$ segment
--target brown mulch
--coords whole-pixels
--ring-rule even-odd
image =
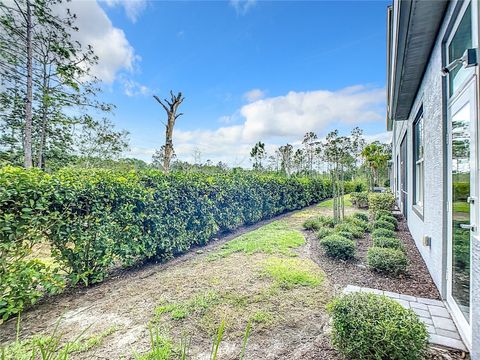
[[[357,240],[357,259],[354,261],[340,261],[329,258],[320,247],[314,233],[310,232],[306,232],[306,236],[312,243],[316,255],[314,259],[323,269],[333,284],[340,290],[349,285],[353,285],[372,288],[420,297],[435,299],[440,299],[439,293],[435,285],[408,229],[406,222],[401,216],[398,216],[399,224],[399,228],[397,236],[404,244],[409,262],[406,275],[395,277],[368,270],[366,262],[366,256],[368,249],[372,244],[372,240],[369,233],[362,239]]]
[[[327,257],[314,233],[310,231],[303,231],[311,247],[311,257],[323,270],[339,294],[346,285],[353,285],[367,287],[425,298],[440,299],[439,293],[408,229],[405,219],[400,215],[396,215],[399,221],[398,226],[397,236],[404,244],[409,262],[406,275],[397,278],[369,270],[366,264],[366,257],[368,249],[373,243],[369,232],[363,239],[357,240],[357,259],[353,261],[338,261]],[[301,359],[319,359],[340,360],[344,359],[333,347],[327,334],[321,334],[313,343],[314,348]],[[450,349],[435,345],[430,345],[425,360],[451,360],[470,359],[470,355],[460,350]]]

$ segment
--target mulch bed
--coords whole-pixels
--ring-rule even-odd
[[[369,232],[363,239],[357,240],[357,259],[353,261],[345,261],[333,260],[326,255],[314,233],[310,231],[303,231],[311,247],[311,257],[323,270],[339,294],[346,285],[353,285],[367,287],[414,296],[435,299],[441,299],[437,289],[408,229],[405,219],[401,215],[397,215],[399,229],[396,235],[404,244],[409,262],[406,275],[397,278],[369,270],[366,264],[366,257],[368,249],[373,243]],[[344,359],[332,346],[328,335],[323,334],[314,341],[314,350],[303,359],[325,358],[331,360],[339,360]],[[430,345],[426,360],[447,360],[470,359],[470,356],[462,351],[444,348],[436,345]]]
[[[372,245],[372,240],[369,232],[363,239],[357,240],[357,259],[354,261],[340,261],[329,258],[321,248],[313,232],[306,232],[306,236],[311,242],[314,252],[314,259],[323,269],[333,284],[341,290],[348,285],[353,285],[367,287],[425,298],[440,299],[439,293],[417,248],[412,237],[409,232],[406,222],[400,215],[397,236],[404,244],[409,262],[406,275],[395,277],[368,270],[366,262],[366,255],[368,250]]]

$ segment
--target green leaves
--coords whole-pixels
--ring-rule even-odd
[[[135,172],[92,169],[63,169],[50,176],[39,170],[27,170],[11,167],[0,168],[0,276],[5,298],[0,305],[0,316],[8,317],[33,303],[46,292],[55,292],[63,286],[57,272],[72,284],[80,283],[87,285],[102,281],[114,266],[130,266],[149,260],[164,260],[189,250],[192,246],[205,244],[220,233],[233,230],[245,224],[250,224],[292,210],[301,208],[331,196],[331,183],[321,179],[283,176],[240,171],[215,174],[176,172],[166,175],[156,170]],[[37,245],[50,248],[54,264],[50,267],[38,261]],[[8,295],[15,292],[15,297]]]

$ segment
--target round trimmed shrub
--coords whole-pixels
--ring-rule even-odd
[[[394,238],[395,237],[395,233],[393,230],[385,229],[375,229],[372,233],[372,238],[374,239],[380,237]]]
[[[395,225],[387,221],[383,220],[376,220],[373,226],[374,229],[387,229],[393,231],[395,230]]]
[[[369,225],[368,223],[363,221],[356,218],[350,217],[346,217],[344,220],[345,223],[351,224],[359,228],[361,228],[363,232],[365,232],[369,229]]]
[[[320,242],[321,246],[324,248],[327,255],[333,258],[339,259],[346,260],[353,258],[355,254],[355,249],[356,247],[354,241],[348,239],[338,234],[334,234],[323,238]]]
[[[389,222],[395,226],[395,229],[399,228],[398,227],[398,221],[394,216],[390,215],[383,215],[376,220],[378,221],[385,221]]]
[[[335,226],[335,221],[333,217],[332,216],[328,216],[320,215],[318,218],[319,223],[324,226],[332,228]]]
[[[338,232],[343,232],[343,231],[351,233],[355,238],[359,238],[363,237],[365,231],[361,228],[351,223],[345,222],[343,223],[338,224],[335,226],[335,230],[338,234]]]
[[[368,223],[369,219],[368,214],[364,213],[357,212],[352,215],[352,217]]]
[[[383,210],[378,210],[375,214],[374,219],[377,220],[382,216],[392,216],[392,215],[391,211]]]
[[[354,235],[352,233],[345,231],[340,231],[336,233],[341,236],[342,236],[351,240],[354,240]]]
[[[327,227],[321,227],[316,233],[316,235],[318,239],[322,239],[327,236],[334,234],[334,229]]]
[[[375,247],[388,248],[400,250],[404,251],[404,247],[402,242],[398,239],[397,238],[383,237],[378,237],[374,239],[373,240],[373,244]]]
[[[380,272],[382,272],[394,275],[398,275],[406,272],[406,269],[408,265],[408,260],[406,256],[403,251],[389,248],[376,247],[372,247],[368,250],[367,257],[367,263],[370,268]]]
[[[348,294],[334,300],[326,307],[332,318],[332,338],[334,346],[346,357],[350,359],[367,359],[414,360],[423,359],[427,348],[428,333],[426,327],[412,310],[403,308],[399,303],[384,296],[369,293],[357,292]]]
[[[322,227],[321,223],[315,218],[311,218],[313,219],[307,219],[303,224],[304,229],[309,230],[317,231],[318,230]]]

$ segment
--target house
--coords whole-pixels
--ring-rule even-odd
[[[470,349],[473,359],[480,359],[480,132],[479,115],[480,73],[477,61],[480,33],[480,0],[453,1],[403,0],[393,0],[393,4],[388,8],[387,55],[387,129],[392,132],[392,160],[391,185],[400,209],[407,220],[409,229],[438,289],[449,309],[466,346]]]

